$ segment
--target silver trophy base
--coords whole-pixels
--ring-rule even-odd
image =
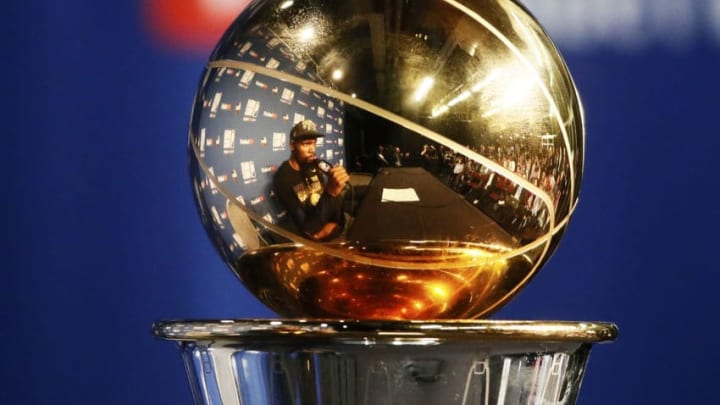
[[[160,322],[153,326],[156,337],[178,341],[189,378],[195,404],[215,405],[334,404],[350,405],[453,404],[575,404],[592,344],[614,340],[617,334],[617,326],[607,323],[513,321],[426,321],[416,322],[289,320],[225,320],[221,321],[194,321]]]

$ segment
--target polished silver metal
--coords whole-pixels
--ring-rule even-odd
[[[607,323],[518,321],[435,321],[402,322],[315,320],[225,320],[161,322],[154,326],[155,336],[179,342],[196,405],[296,405],[301,405],[463,404],[502,405],[525,404],[575,404],[592,344],[611,341],[617,336],[617,327]]]

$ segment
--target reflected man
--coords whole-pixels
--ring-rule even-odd
[[[279,168],[273,179],[273,186],[278,199],[289,215],[285,222],[285,227],[295,233],[316,241],[329,241],[339,236],[343,231],[345,224],[343,193],[346,184],[349,180],[349,175],[342,166],[332,166],[325,172],[318,167],[319,160],[316,155],[316,139],[324,136],[317,132],[315,124],[308,119],[296,124],[291,130],[289,138],[290,156]]]

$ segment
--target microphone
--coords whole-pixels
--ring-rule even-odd
[[[328,174],[333,166],[331,163],[325,160],[321,159],[315,159],[313,162],[316,168],[325,174]]]
[[[325,160],[321,159],[315,159],[312,163],[315,167],[318,170],[326,175],[328,175],[333,166],[331,163]],[[350,188],[352,187],[349,181],[345,181],[345,188]]]

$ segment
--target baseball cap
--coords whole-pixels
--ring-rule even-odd
[[[317,131],[316,125],[312,121],[308,120],[303,120],[294,125],[290,132],[290,142],[295,141],[316,138],[325,136]]]

